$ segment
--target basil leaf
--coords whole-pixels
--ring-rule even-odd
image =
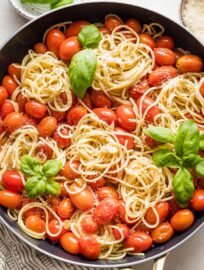
[[[149,126],[148,128],[143,131],[146,134],[155,140],[161,143],[166,143],[173,142],[174,140],[174,135],[170,129],[162,127]]]
[[[56,0],[55,1],[54,3],[51,3],[51,9],[59,8],[60,7],[71,4],[72,2],[73,4],[73,0],[63,0],[59,1],[59,0],[56,2]]]
[[[37,159],[31,157],[27,155],[26,155],[22,157],[21,162],[21,170],[25,175],[29,176],[33,176],[37,175],[41,171],[41,167],[40,164]]]
[[[48,177],[52,177],[58,174],[61,169],[62,169],[62,165],[61,161],[57,160],[50,160],[48,161],[44,164],[42,168],[42,173],[43,171],[44,176]]]
[[[197,164],[195,168],[196,174],[198,178],[199,176],[199,178],[204,176],[204,160],[203,160]]]
[[[199,146],[200,150],[204,150],[204,133],[203,133],[201,134],[200,135],[200,145]]]
[[[187,156],[184,156],[183,159],[183,165],[186,167],[191,168],[196,166],[199,162],[203,160],[199,155],[191,154]]]
[[[82,28],[78,35],[78,39],[81,44],[86,48],[96,48],[101,40],[102,38],[100,32],[96,26],[92,24],[93,25],[88,25]]]
[[[40,176],[34,176],[30,178],[26,181],[25,188],[26,192],[29,198],[34,198],[38,197],[44,193],[46,188],[46,181]]]
[[[184,208],[187,207],[192,197],[194,190],[194,185],[193,181],[192,176],[189,171],[185,168],[180,168],[174,177],[172,183],[174,196],[180,207]]]
[[[200,140],[199,135],[199,130],[197,126],[194,121],[190,120],[186,120],[188,121],[183,122],[180,127],[176,136],[174,146],[175,146],[176,154],[180,157],[187,156],[191,154],[197,154],[199,150],[199,144]]]
[[[70,80],[70,82],[76,96],[82,99],[85,94],[88,87],[90,87],[93,81],[96,69],[97,62],[96,57],[96,55],[94,51],[89,49],[85,49],[75,54],[72,58],[71,63],[68,69],[68,73]]]
[[[154,153],[152,157],[153,160],[156,165],[156,166],[161,167],[168,166],[166,167],[176,168],[180,168],[182,163],[182,160],[173,153],[171,152],[167,149],[161,149],[155,152]]]
[[[58,182],[52,180],[48,180],[47,182],[46,180],[46,187],[45,192],[48,194],[52,195],[56,195],[56,196],[60,195],[60,190],[61,192],[60,185]]]
[[[56,2],[59,0],[21,0],[21,3],[25,4],[23,3],[28,3],[43,4],[51,4]]]

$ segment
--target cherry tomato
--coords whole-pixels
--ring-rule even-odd
[[[126,217],[126,213],[125,204],[122,200],[119,200],[118,210],[118,214],[121,221],[125,223],[127,223]]]
[[[195,55],[184,55],[177,59],[176,67],[178,68],[179,72],[183,73],[190,72],[200,72],[202,70],[203,66],[203,62],[201,58]]]
[[[35,215],[27,217],[25,221],[25,225],[28,229],[38,233],[42,233],[45,232],[46,228],[45,221],[42,219],[37,215]]]
[[[97,192],[98,200],[101,201],[105,199],[109,198],[113,199],[118,200],[119,196],[116,190],[114,190],[116,189],[110,186],[106,186],[104,187],[103,187],[99,189],[98,190]]]
[[[171,219],[170,222],[174,230],[179,231],[183,231],[189,228],[193,224],[194,220],[194,214],[188,209],[182,209],[174,214]]]
[[[98,28],[101,34],[102,33],[104,35],[112,33],[105,27],[98,27]]]
[[[89,25],[90,23],[86,21],[80,20],[82,21],[77,21],[72,23],[67,29],[65,33],[65,35],[67,38],[73,36],[78,36],[79,33],[83,27]]]
[[[70,232],[68,232],[64,234],[60,239],[60,244],[63,248],[63,249],[69,253],[77,255],[80,251],[79,246],[79,241],[77,237],[72,233]]]
[[[52,135],[56,129],[57,127],[57,122],[56,118],[51,116],[46,116],[48,117],[44,117],[40,122],[38,126],[38,130],[39,134],[43,137],[48,137]]]
[[[20,112],[24,112],[25,110],[25,106],[27,102],[26,96],[25,98],[21,93],[19,93],[16,98],[16,101],[18,105],[19,109]]]
[[[88,90],[85,95],[82,99],[82,101],[88,108],[92,109],[93,108],[93,104],[91,98],[90,92]]]
[[[25,219],[30,216],[36,215],[40,217],[41,218],[43,217],[44,213],[41,209],[37,207],[34,207],[24,212],[23,216]],[[30,200],[26,202],[28,203],[24,203],[24,200],[22,203],[22,207],[27,204],[32,202],[36,202],[38,200],[33,199],[35,200],[31,199],[33,200],[26,198],[26,200]]]
[[[55,233],[59,232],[60,228],[59,221],[57,219],[53,219],[49,222],[48,227],[49,231],[53,234],[57,234]],[[46,233],[46,237],[53,242],[54,242],[54,243],[59,241],[60,239],[66,232],[65,228],[62,225],[62,229],[59,235],[56,236],[52,236],[48,234],[50,233]]]
[[[157,65],[166,66],[173,66],[176,62],[176,54],[171,50],[167,48],[155,48],[154,50],[155,60]]]
[[[26,114],[24,115],[23,116],[23,125],[31,125],[36,126],[37,124],[36,119],[30,117]]]
[[[144,232],[150,234],[150,233],[152,229],[148,227],[147,227],[142,221],[136,229],[137,232]]]
[[[142,96],[150,87],[150,86],[148,82],[149,81],[145,79],[141,81],[128,89],[129,96],[134,99],[136,100]]]
[[[14,192],[7,190],[1,190],[0,193],[0,205],[1,205],[8,208],[17,208],[21,206],[22,199],[21,195],[18,194]]]
[[[62,197],[66,197],[70,195],[68,193],[64,186],[64,181],[60,181],[58,182],[60,185],[60,196]]]
[[[95,222],[99,225],[106,225],[112,221],[115,217],[118,212],[118,209],[119,205],[117,200],[110,198],[106,198],[108,199],[105,199],[98,204],[93,211],[93,218]]]
[[[8,94],[6,88],[2,86],[0,86],[0,106],[5,102],[8,96]]]
[[[145,135],[145,141],[148,146],[152,148],[158,146],[158,142],[154,140],[154,139],[147,135]]]
[[[62,112],[56,111],[51,110],[52,116],[56,118],[58,122],[64,122],[66,118],[66,112],[64,112],[60,111]]]
[[[47,202],[50,207],[56,212],[58,211],[59,206],[60,202],[61,202],[59,197],[57,196],[50,196],[47,198]]]
[[[91,93],[91,99],[95,107],[100,108],[111,108],[113,103],[109,97],[102,91],[98,91],[92,90]]]
[[[174,198],[172,199],[169,201],[168,201],[170,208],[170,213],[169,213],[171,217],[173,215],[181,209]],[[177,172],[173,173],[176,174],[176,173]]]
[[[82,106],[80,105],[78,105],[74,107],[69,110],[67,114],[66,121],[67,119],[67,124],[70,125],[77,125],[81,118],[84,116],[88,113],[86,109]]]
[[[21,76],[21,71],[20,66],[22,66],[18,63],[12,63],[14,64],[10,64],[8,67],[8,74],[12,77],[14,78],[15,76],[19,81]]]
[[[165,48],[167,48],[173,50],[174,48],[174,41],[172,37],[170,36],[162,36],[158,38],[156,42],[156,47]]]
[[[117,137],[120,144],[124,146],[129,150],[133,149],[135,144],[134,141],[133,137],[129,136],[129,132],[124,129],[116,127],[114,130],[116,133],[116,137]],[[124,136],[123,134],[124,132]]]
[[[3,174],[2,179],[2,184],[5,189],[18,193],[22,191],[24,188],[24,186],[22,182],[22,179],[19,173],[15,170],[8,170]]]
[[[3,121],[1,117],[0,118],[0,135],[4,130]]]
[[[103,177],[98,180],[93,182],[89,182],[89,185],[92,189],[97,190],[97,189],[102,187],[105,186],[106,182],[104,178]]]
[[[47,50],[47,48],[44,43],[36,43],[34,46],[34,51],[38,54],[44,54]]]
[[[121,127],[129,131],[132,131],[136,129],[136,122],[133,121],[136,120],[136,117],[133,109],[131,105],[124,105],[126,104],[118,106],[116,110],[116,114],[118,118],[118,122]]]
[[[127,225],[120,223],[115,225],[122,231],[123,238],[126,239],[129,237],[130,231],[129,227]],[[117,240],[121,239],[121,234],[118,229],[113,228],[113,235],[116,240]]]
[[[76,194],[69,194],[71,202],[79,209],[83,211],[87,211],[93,208],[94,206],[94,198],[90,190],[86,188],[85,189],[80,192],[79,192]],[[78,185],[74,183],[69,187],[71,191],[75,191],[80,188],[79,187]]]
[[[74,213],[75,209],[74,205],[72,203],[69,198],[64,198],[60,203],[58,208],[58,212],[57,212],[60,217],[65,219],[69,219],[72,215]]]
[[[108,108],[95,108],[93,111],[98,117],[109,125],[111,125],[113,123],[115,124],[117,120],[117,117],[114,111]]]
[[[13,112],[15,112],[14,105],[8,100],[6,100],[2,105],[0,109],[0,114],[3,120],[7,115],[8,115]]]
[[[203,82],[199,90],[201,95],[204,97],[204,84]],[[1,101],[1,97],[0,99]]]
[[[72,60],[70,59],[74,56],[73,55],[80,51],[81,47],[80,42],[79,44],[78,38],[77,36],[73,36],[64,40],[61,45],[59,50],[59,54],[61,58],[61,59],[66,60]]]
[[[68,179],[73,179],[74,181],[74,179],[79,177],[79,174],[72,170],[70,165],[70,161],[67,161],[61,171],[61,175],[62,175]],[[77,170],[78,170],[79,166],[80,166],[80,162],[78,161],[73,161],[72,163],[72,167]]]
[[[161,224],[153,230],[151,234],[151,239],[152,237],[153,242],[159,244],[164,243],[168,241],[173,237],[174,231],[172,227],[169,222],[166,222]]]
[[[126,248],[134,248],[133,252],[137,252],[138,253],[143,252],[149,249],[152,245],[152,240],[150,236],[147,233],[143,232],[134,232],[136,233],[132,233],[127,240],[125,240],[124,244]]]
[[[10,133],[21,127],[23,124],[23,114],[21,113],[15,112],[13,112],[11,113],[5,117],[4,121],[3,122],[4,127],[5,131],[6,131]]]
[[[94,233],[99,229],[99,225],[94,221],[92,216],[85,216],[81,221],[81,225],[84,232],[88,234]]]
[[[84,236],[79,238],[79,246],[80,252],[84,257],[89,259],[90,260],[95,260],[99,257],[101,250],[100,243],[98,243],[94,236],[90,236],[92,235],[88,236]]]
[[[41,143],[40,142],[36,148],[36,152],[39,153],[39,152],[45,154],[47,158],[48,159],[52,159],[53,155],[53,151],[52,148],[49,147],[46,143],[42,142]]]
[[[169,203],[167,202],[160,202],[156,204],[155,208],[159,216],[159,222],[162,223],[166,219],[169,214],[170,210]],[[146,213],[145,216],[146,221],[150,224],[155,224],[156,222],[156,216],[153,211],[152,208],[149,208]]]
[[[133,18],[131,18],[129,19],[124,23],[135,31],[135,32],[140,33],[142,32],[142,27],[139,21]]]
[[[105,20],[105,25],[107,29],[111,32],[118,26],[122,25],[122,22],[118,17],[114,16],[110,15],[112,16],[107,16]]]
[[[203,211],[204,209],[204,189],[199,189],[201,190],[195,190],[195,191],[192,198],[191,203],[191,207],[196,210],[199,211]]]
[[[18,86],[14,79],[10,76],[9,75],[5,75],[7,76],[4,76],[2,82],[2,86],[5,87],[9,95],[10,97],[14,91]]]
[[[46,37],[46,45],[48,49],[48,50],[53,52],[57,55],[59,54],[59,50],[62,43],[65,39],[65,36],[60,30],[56,29],[51,29],[48,33]]]
[[[40,119],[44,117],[47,110],[46,105],[34,100],[30,100],[32,101],[28,101],[25,105],[25,109],[28,115],[30,115],[30,116],[35,118]]]
[[[144,34],[140,34],[139,36],[140,40],[140,43],[144,44],[148,46],[152,49],[154,49],[156,45],[156,43],[152,37],[150,35],[146,34],[142,33]]]
[[[56,130],[53,135],[53,139],[57,142],[58,147],[63,148],[65,148],[69,147],[71,143],[71,139],[69,138],[65,138],[61,137],[59,132],[60,131]],[[60,132],[64,135],[66,136],[69,135],[69,131],[70,132],[68,128],[62,128]]]
[[[163,84],[165,82],[177,76],[178,72],[177,71],[174,67],[170,66],[160,66],[162,67],[157,67],[149,76],[149,84],[151,84],[153,86],[159,86]]]

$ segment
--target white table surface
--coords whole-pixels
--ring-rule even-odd
[[[176,249],[176,250],[171,252],[168,258],[166,263],[165,270],[204,270],[204,227],[199,232],[184,244]],[[27,21],[18,15],[16,13],[10,5],[7,0],[0,0],[0,43],[4,42],[7,38]],[[150,8],[152,10],[159,11],[165,15],[169,16],[171,18],[175,21],[179,22],[178,10],[179,0],[128,0],[131,2],[143,6]],[[135,269],[140,270],[148,270],[152,269],[152,262],[137,266]]]

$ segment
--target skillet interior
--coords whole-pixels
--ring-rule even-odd
[[[162,24],[166,28],[166,33],[173,36],[176,42],[176,46],[184,48],[201,57],[204,58],[204,48],[189,32],[174,22],[159,14],[143,8],[127,4],[104,2],[105,3],[96,2],[94,3],[86,3],[63,8],[52,12],[39,18],[23,27],[5,43],[0,51],[0,79],[6,74],[7,66],[12,62],[20,62],[27,52],[27,50],[32,48],[35,43],[41,40],[44,32],[51,26],[58,23],[71,20],[87,20],[91,22],[96,22],[103,21],[105,14],[114,13],[118,15],[123,19],[134,17],[143,23],[157,22]],[[145,258],[140,258],[133,256],[128,256],[122,260],[118,261],[108,261],[104,260],[92,261],[87,260],[79,256],[74,256],[65,252],[57,245],[52,245],[47,241],[42,241],[36,240],[23,233],[16,224],[8,219],[5,208],[0,207],[0,216],[7,227],[19,237],[33,247],[44,253],[57,259],[71,263],[85,266],[100,267],[104,268],[109,267],[119,267],[138,264],[154,258],[158,257],[179,245],[195,233],[202,225],[204,221],[204,214],[200,213],[196,214],[196,220],[192,227],[186,231],[177,235],[167,243],[155,247],[146,252]]]

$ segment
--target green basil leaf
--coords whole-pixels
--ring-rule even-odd
[[[54,3],[51,3],[51,9],[59,8],[60,7],[74,3],[73,2],[73,0],[63,0],[59,1],[59,0],[56,2],[56,0],[55,1]]]
[[[203,133],[201,134],[200,135],[200,145],[199,146],[200,150],[202,150],[203,152],[204,148],[204,133]]]
[[[174,140],[174,135],[172,131],[170,129],[163,127],[149,126],[148,128],[143,131],[143,132],[158,142],[162,143],[166,143],[173,142]]]
[[[46,187],[45,192],[48,194],[57,196],[60,195],[60,190],[61,192],[60,188],[60,184],[58,182],[51,180],[47,180],[46,183]]]
[[[43,4],[51,4],[56,2],[60,0],[21,0],[21,3],[25,4],[23,3],[28,3]]]
[[[182,163],[182,160],[173,153],[171,152],[167,149],[162,149],[155,151],[152,157],[153,160],[156,165],[156,166],[161,167],[165,167],[163,166],[174,168],[180,168]]]
[[[44,164],[42,168],[42,173],[43,171],[44,176],[48,177],[52,177],[57,175],[62,168],[62,164],[61,161],[57,160],[50,160],[48,161]]]
[[[29,198],[34,198],[38,197],[44,193],[46,188],[46,181],[40,176],[34,176],[30,178],[26,181],[25,188],[26,192]]]
[[[76,96],[82,99],[86,92],[86,91],[91,85],[93,81],[96,69],[97,62],[96,55],[94,51],[90,49],[85,49],[75,54],[72,58],[71,63],[68,69],[68,73],[70,80],[71,85]]]
[[[88,25],[82,28],[78,35],[78,39],[81,44],[82,44],[84,48],[96,48],[101,40],[102,38],[100,32],[96,26],[92,24],[93,25]]]
[[[183,122],[179,128],[178,132],[176,136],[174,145],[175,147],[176,152],[179,157],[182,157],[187,156],[191,154],[197,154],[199,150],[199,145],[200,141],[199,134],[199,130],[197,126],[193,120],[188,120],[184,122]]]
[[[184,156],[183,159],[183,166],[190,168],[195,167],[199,162],[203,160],[199,155],[191,154],[187,156]]]
[[[184,208],[187,207],[192,197],[194,190],[194,185],[193,181],[192,176],[189,171],[185,168],[180,168],[174,177],[172,183],[174,196],[180,207]]]
[[[203,160],[197,164],[195,168],[196,174],[198,178],[199,178],[204,176],[204,160]]]
[[[21,170],[25,175],[30,176],[34,176],[40,173],[41,169],[40,162],[39,164],[38,160],[27,155],[26,155],[22,157],[21,162]]]

